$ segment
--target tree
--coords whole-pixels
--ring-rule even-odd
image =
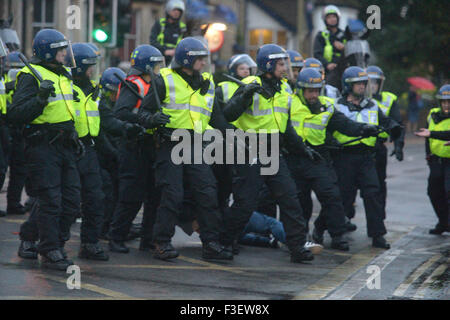
[[[387,76],[386,87],[395,93],[400,94],[408,89],[406,78],[410,76],[423,76],[431,79],[438,87],[449,81],[450,75],[450,61],[449,57],[450,39],[450,25],[448,21],[448,2],[440,0],[361,0],[360,20],[367,21],[366,8],[370,5],[378,5],[381,10],[381,30],[372,30],[368,40],[372,51],[376,57],[376,64],[382,68]]]

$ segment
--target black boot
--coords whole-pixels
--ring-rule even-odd
[[[38,257],[37,248],[34,241],[21,241],[18,252],[18,254],[21,258],[28,259],[37,259]]]
[[[155,249],[153,257],[157,259],[163,260],[167,260],[176,258],[180,255],[179,254],[176,250],[171,244],[172,243],[169,242],[165,243],[155,243]]]
[[[82,243],[80,249],[78,256],[79,258],[86,259],[94,260],[105,261],[109,260],[109,257],[107,253],[105,253],[101,246],[97,243],[96,244],[86,243]]]
[[[382,236],[378,236],[373,238],[372,246],[378,248],[386,249],[390,249],[390,244],[386,242],[385,238]]]
[[[140,241],[139,250],[142,251],[146,251],[155,250],[155,245],[150,241],[152,240],[145,239],[141,237]]]
[[[346,223],[345,225],[347,232],[352,232],[357,230],[357,226],[355,224],[351,223],[350,219],[346,218]]]
[[[63,255],[64,259],[65,259],[71,264],[73,264],[73,261],[70,259],[68,259],[68,255],[65,249],[63,248],[65,247],[60,247],[61,254]]]
[[[109,240],[109,247],[110,251],[120,253],[127,253],[129,252],[129,248],[125,246],[124,242],[122,241]]]
[[[69,266],[74,264],[64,258],[60,250],[56,249],[44,254],[40,254],[42,258],[42,266],[46,268],[63,271],[66,271]]]
[[[438,223],[435,227],[434,229],[430,229],[429,232],[429,234],[438,235],[440,235],[445,232],[449,232],[450,230],[450,228],[448,227],[442,226],[442,225]]]
[[[322,231],[320,231],[316,228],[315,227],[312,234],[312,238],[315,243],[323,245],[324,237],[324,232]]]
[[[300,263],[306,261],[310,261],[314,260],[314,257],[310,250],[306,249],[303,247],[299,249],[291,252],[291,262]]]
[[[207,243],[203,243],[202,256],[202,258],[207,260],[211,259],[216,260],[233,260],[233,253],[228,250],[224,249],[226,248],[218,242],[214,241],[211,241]]]
[[[343,251],[349,251],[349,243],[341,236],[334,236],[336,237],[332,237],[331,248]]]
[[[15,206],[13,207],[7,206],[7,215],[22,215],[26,213],[27,212],[24,206],[18,205],[20,206]]]

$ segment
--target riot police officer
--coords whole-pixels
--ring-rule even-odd
[[[292,79],[288,79],[290,85],[293,90],[296,86],[296,82],[299,74],[301,70],[304,66],[304,59],[302,55],[298,52],[294,50],[287,50],[288,54],[289,54],[290,62],[292,73]]]
[[[77,165],[80,176],[81,186],[81,212],[82,220],[80,230],[80,234],[81,242],[79,254],[79,258],[107,261],[109,257],[100,246],[99,239],[103,218],[103,212],[104,208],[103,203],[104,195],[102,191],[102,182],[97,154],[95,149],[96,139],[99,135],[100,129],[100,117],[95,89],[92,84],[91,79],[95,77],[94,70],[97,63],[97,55],[91,47],[84,43],[75,43],[73,46],[73,52],[76,64],[76,67],[72,69],[72,73],[74,81],[73,86],[77,99],[73,105],[73,109],[75,116],[75,129],[77,130],[79,138],[83,143],[85,147],[85,154],[77,161]]]
[[[174,235],[176,218],[180,213],[187,184],[197,207],[197,216],[201,231],[202,251],[202,259],[212,259],[229,260],[233,258],[232,253],[226,250],[219,241],[221,218],[218,203],[216,182],[211,167],[203,161],[192,161],[196,152],[191,152],[191,159],[177,164],[172,160],[171,153],[177,142],[170,139],[175,129],[185,129],[182,131],[191,137],[192,149],[194,151],[194,140],[203,135],[207,128],[216,127],[222,130],[226,124],[225,120],[216,120],[217,116],[221,115],[220,110],[214,103],[215,88],[211,73],[202,72],[208,61],[209,52],[205,45],[198,39],[189,37],[180,41],[175,51],[175,57],[170,68],[161,69],[161,75],[154,83],[156,91],[151,91],[144,101],[144,110],[151,115],[165,114],[171,120],[158,130],[159,138],[156,159],[156,182],[161,191],[161,201],[157,211],[157,216],[154,228],[154,236],[155,248],[154,257],[160,259],[172,259],[178,257],[178,252],[171,244],[171,239]],[[158,111],[158,98],[161,103],[161,111]]]
[[[44,267],[65,271],[67,267],[73,263],[65,257],[62,251],[65,243],[70,237],[70,227],[74,217],[79,210],[80,198],[80,184],[78,172],[76,165],[76,157],[81,151],[82,147],[74,127],[73,100],[72,77],[68,68],[63,65],[67,51],[71,51],[71,46],[62,33],[52,29],[43,29],[38,32],[33,41],[33,58],[31,62],[32,69],[24,67],[17,76],[16,89],[9,112],[9,120],[17,124],[27,124],[24,131],[25,137],[25,153],[29,168],[29,175],[31,183],[36,192],[40,208],[37,217],[38,232],[40,241],[37,249],[42,258],[42,263]],[[22,246],[31,251],[36,251],[32,243],[23,243],[29,239],[24,238],[21,231]]]
[[[125,79],[126,75],[121,69],[114,67],[106,69],[102,74],[100,80],[100,100],[98,106],[101,121],[100,125],[102,136],[101,143],[97,145],[97,152],[101,169],[103,191],[105,195],[103,225],[102,227],[101,238],[106,238],[118,200],[119,188],[119,147],[120,139],[125,136],[130,139],[136,138],[139,134],[143,134],[143,128],[137,124],[119,120],[115,117],[113,109],[117,99],[117,95],[121,81],[117,78],[116,74]]]
[[[344,210],[337,182],[337,177],[332,166],[331,157],[327,144],[327,137],[336,130],[352,136],[376,136],[378,133],[377,126],[354,122],[335,109],[333,99],[319,95],[324,84],[321,75],[316,69],[306,68],[300,72],[297,82],[297,90],[294,96],[291,111],[291,121],[298,135],[305,139],[307,145],[313,148],[322,155],[323,161],[315,162],[306,157],[293,153],[288,153],[288,164],[299,191],[300,202],[304,207],[304,199],[308,200],[312,188],[321,203],[322,209],[319,216],[316,220],[312,239],[318,243],[323,243],[323,233],[327,228],[332,238],[331,247],[340,250],[349,250],[348,242],[341,237],[346,231]],[[311,215],[304,217],[308,224]]]
[[[313,68],[320,72],[322,75],[322,79],[326,80],[325,79],[325,72],[322,64],[318,59],[312,58],[307,58],[304,63],[304,67],[307,68]],[[325,83],[325,84],[322,88],[322,90],[321,95],[324,96],[335,99],[341,97],[341,94],[337,88],[327,83]]]
[[[360,138],[347,135],[336,130],[333,135],[343,147],[336,157],[334,162],[344,207],[347,217],[351,218],[354,196],[360,188],[365,208],[368,236],[372,238],[372,246],[388,249],[391,247],[383,237],[386,231],[383,219],[383,208],[379,195],[380,189],[374,161],[374,149],[377,137]],[[396,140],[401,135],[401,126],[382,112],[375,101],[369,98],[367,93],[368,79],[367,73],[360,67],[352,66],[345,70],[342,77],[343,95],[336,103],[336,109],[343,113],[351,120],[372,125],[380,126],[384,129]]]
[[[9,123],[9,134],[11,138],[9,157],[9,164],[10,170],[8,187],[7,192],[7,213],[8,215],[25,213],[25,209],[21,202],[21,197],[22,191],[25,185],[27,175],[24,151],[24,140],[22,134],[23,126],[17,126]],[[25,66],[19,57],[19,52],[12,52],[7,55],[5,65],[6,79],[7,103],[10,104],[12,100],[12,96],[14,92],[17,73]]]
[[[154,115],[142,114],[142,100],[132,92],[136,92],[141,96],[147,95],[150,91],[151,76],[157,74],[164,65],[164,58],[160,51],[151,45],[140,45],[131,53],[131,68],[126,80],[132,89],[121,83],[119,87],[118,97],[115,103],[115,114],[120,120],[141,125],[147,129],[145,134],[129,138],[125,136],[121,140],[119,150],[119,199],[113,216],[109,234],[109,247],[112,252],[128,253],[129,249],[125,246],[124,242],[127,238],[132,223],[143,203],[144,207],[140,250],[148,250],[152,248],[153,227],[160,195],[159,191],[155,188],[154,171],[153,167],[155,155],[154,137],[151,129],[165,124],[169,121],[169,117],[161,113]]]
[[[269,130],[269,138],[267,138],[267,145],[281,136],[297,152],[306,154],[313,159],[319,155],[304,145],[301,138],[297,136],[289,121],[289,111],[292,99],[292,91],[283,78],[290,70],[289,61],[289,54],[280,46],[273,44],[267,44],[258,49],[257,56],[258,76],[244,78],[245,86],[239,88],[228,102],[224,112],[226,120],[233,123],[236,127],[244,131],[256,132],[256,139],[262,142],[260,132]],[[291,254],[291,262],[299,262],[313,260],[313,254],[303,246],[306,242],[306,227],[301,208],[296,192],[296,186],[289,173],[284,157],[278,155],[271,155],[278,158],[279,169],[276,173],[269,175],[261,175],[260,170],[266,166],[261,164],[259,157],[251,159],[244,164],[233,164],[233,201],[230,214],[225,216],[227,220],[225,224],[227,230],[224,235],[224,240],[228,246],[240,235],[258,204],[258,192],[265,182],[272,195],[280,207],[281,211],[281,220],[285,228],[287,244]]]
[[[377,66],[369,66],[366,71],[367,71],[371,88],[372,96],[377,102],[381,111],[387,116],[391,118],[401,125],[403,125],[399,108],[396,102],[397,98],[395,94],[383,90],[385,78],[383,71]],[[384,218],[386,217],[386,205],[387,189],[386,178],[387,156],[387,148],[385,144],[389,136],[385,131],[379,135],[375,148],[376,150],[376,157],[375,155],[377,173],[378,175],[381,193],[380,194],[383,206]],[[394,154],[398,161],[403,161],[403,151],[405,130],[402,130],[402,133],[400,137],[394,141],[394,149],[391,154],[392,157]]]

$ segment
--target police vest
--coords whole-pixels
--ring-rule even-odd
[[[343,113],[350,119],[357,122],[375,125],[379,125],[378,112],[379,108],[375,100],[370,100],[374,104],[369,108],[364,108],[359,111],[350,111],[347,105],[337,103],[335,106],[337,110]],[[345,147],[354,145],[363,144],[368,145],[366,146],[374,147],[376,142],[376,137],[369,137],[358,141],[350,143],[345,145]],[[343,134],[337,131],[332,134],[340,143],[344,143],[351,140],[355,139],[357,137],[350,137]]]
[[[139,76],[133,75],[126,77],[126,80],[136,85],[138,89],[138,93],[142,96],[145,97],[147,94],[150,88],[150,84],[148,83],[143,79]],[[137,114],[142,103],[142,99],[138,99],[138,100],[132,112],[133,113]],[[120,95],[120,91],[122,87],[122,83],[120,83],[119,86],[118,90],[117,97]]]
[[[74,89],[78,94],[79,102],[74,102],[73,104],[74,108],[72,113],[75,114],[75,128],[80,138],[89,135],[93,137],[97,137],[100,130],[100,116],[98,108],[98,97],[96,102],[92,98],[92,93],[87,96],[84,93],[78,86],[74,85]]]
[[[323,145],[325,143],[326,135],[326,128],[334,112],[333,99],[322,96],[319,96],[319,102],[323,105],[322,112],[318,114],[313,114],[305,104],[304,105],[298,96],[294,96],[290,116],[292,124],[297,134],[313,146]]]
[[[7,97],[5,85],[3,79],[0,79],[0,108],[1,114],[6,114],[7,104]]]
[[[175,128],[190,129],[202,134],[208,127],[213,108],[215,91],[214,82],[210,80],[210,85],[205,95],[201,95],[199,90],[195,90],[176,72],[169,68],[162,68],[160,73],[164,81],[166,94],[162,102],[162,112],[170,116],[170,122],[164,126],[170,128]],[[206,73],[202,75],[204,79],[209,79],[210,75]]]
[[[321,32],[323,39],[324,37],[325,43],[324,52],[323,56],[326,61],[331,62],[333,57],[333,53],[336,57],[340,57],[342,53],[338,52],[334,52],[334,48],[330,41],[330,32],[327,30]],[[343,43],[344,45],[347,41],[345,38],[343,41]]]
[[[31,122],[33,124],[56,123],[64,122],[74,120],[74,117],[72,113],[73,108],[73,86],[72,81],[63,75],[59,75],[39,65],[30,64],[40,75],[45,80],[51,80],[54,84],[54,86],[56,97],[49,96],[48,103],[44,108],[42,114]],[[34,76],[32,72],[27,67],[23,67],[17,75],[17,79],[18,79],[21,73],[27,73]],[[64,67],[67,71],[70,75],[70,69],[65,67]],[[38,84],[40,83],[36,77]],[[17,86],[17,80],[16,81]]]
[[[284,133],[286,129],[287,123],[292,102],[292,91],[285,81],[281,81],[281,91],[276,93],[272,98],[266,99],[261,95],[257,93],[254,94],[252,104],[246,110],[234,123],[236,127],[244,131],[247,131],[251,129],[259,132],[260,130],[273,131]],[[250,76],[242,80],[245,84],[255,82],[261,85],[262,83],[261,78],[257,76]]]
[[[396,95],[389,92],[382,91],[381,96],[381,101],[374,99],[377,103],[379,107],[379,108],[383,113],[384,115],[389,116],[391,109],[392,106],[397,97]],[[379,134],[380,139],[381,138],[388,138],[389,134],[387,132],[383,132]]]
[[[180,41],[182,40],[183,36],[183,34],[186,30],[186,24],[180,21],[179,22],[180,33],[176,42],[176,44],[167,43],[163,42],[165,41],[164,37],[164,33],[166,25],[166,18],[161,18],[159,21],[161,28],[161,30],[157,37],[158,42],[161,46],[165,46],[169,48],[175,48]]]
[[[240,86],[236,83],[231,81],[224,81],[218,84],[218,86],[222,88],[223,95],[223,99],[226,104],[231,98],[239,87]]]
[[[450,147],[444,145],[447,141],[429,138],[429,144],[431,153],[442,158],[450,158]],[[450,118],[445,119],[439,122],[440,123],[435,123],[432,116],[430,116],[434,113],[442,111],[439,107],[431,109],[427,119],[428,121],[428,129],[431,131],[446,131],[450,130]]]

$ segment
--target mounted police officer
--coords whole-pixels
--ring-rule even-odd
[[[376,136],[378,131],[376,126],[352,121],[334,108],[334,100],[324,96],[318,96],[324,84],[322,76],[318,71],[312,68],[303,68],[298,77],[296,95],[294,95],[291,110],[291,122],[298,135],[304,139],[306,144],[321,154],[324,160],[315,162],[306,157],[290,152],[287,157],[290,170],[299,190],[299,197],[302,207],[307,207],[311,189],[315,192],[322,207],[319,217],[315,221],[315,228],[313,234],[313,240],[321,244],[323,243],[323,233],[327,228],[332,238],[331,248],[342,250],[349,250],[348,242],[341,237],[346,231],[344,210],[337,182],[337,177],[333,167],[327,143],[332,133],[336,130],[352,136]],[[308,211],[309,215],[304,217],[308,224],[312,212]]]
[[[72,77],[70,69],[64,66],[65,57],[71,50],[71,46],[62,33],[52,29],[43,29],[38,32],[33,41],[33,57],[30,63],[36,75],[28,67],[24,67],[17,76],[16,89],[9,112],[9,120],[14,123],[26,125],[24,132],[25,138],[25,153],[29,168],[29,178],[38,198],[40,207],[37,216],[38,235],[40,240],[37,250],[43,259],[42,263],[44,267],[65,271],[68,266],[73,264],[65,255],[63,249],[65,243],[70,237],[70,227],[74,216],[79,212],[80,196],[80,184],[76,161],[77,154],[81,156],[82,146],[74,126]],[[27,238],[27,221],[21,227],[21,249],[33,253],[37,252],[32,239]]]
[[[177,45],[185,36],[187,30],[185,23],[180,20],[185,10],[185,3],[181,0],[169,0],[166,5],[165,11],[167,16],[156,21],[152,28],[150,38],[150,44],[157,48],[165,56],[167,66],[171,62],[175,53],[175,49]]]

